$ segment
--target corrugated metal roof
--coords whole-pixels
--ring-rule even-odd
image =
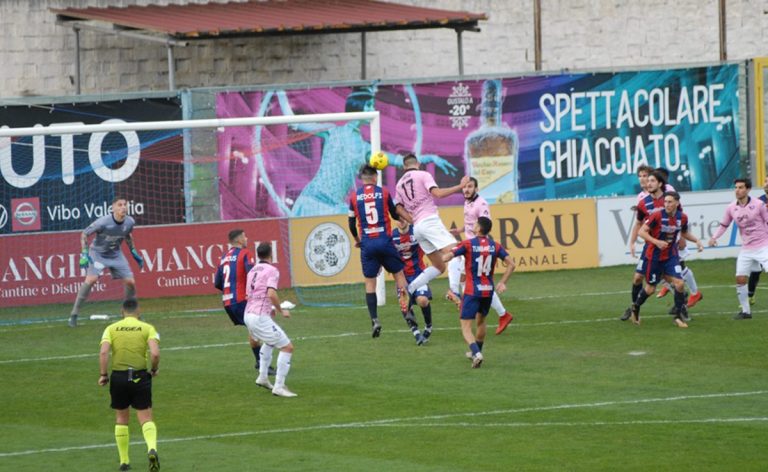
[[[476,28],[478,20],[487,20],[487,15],[481,14],[416,7],[373,0],[277,0],[253,1],[245,2],[214,3],[202,4],[130,6],[124,7],[51,9],[62,20],[90,20],[108,22],[122,27],[160,33],[177,38],[206,39],[224,36],[242,36],[308,34],[344,32],[434,28]]]

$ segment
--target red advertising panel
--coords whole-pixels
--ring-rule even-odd
[[[273,219],[219,223],[138,227],[133,232],[136,245],[145,260],[145,267],[140,271],[124,247],[124,252],[134,272],[139,298],[148,298],[219,293],[213,286],[213,278],[220,258],[228,247],[227,234],[232,228],[242,228],[247,235],[249,248],[255,256],[256,246],[261,242],[272,242],[275,262],[281,273],[280,288],[290,287],[290,269],[287,220]],[[0,307],[73,302],[85,274],[79,267],[79,232],[42,233],[0,237]],[[108,273],[99,279],[89,298],[95,300],[114,299],[122,297],[121,282],[112,280]]]

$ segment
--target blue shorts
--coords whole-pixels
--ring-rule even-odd
[[[416,289],[415,294],[416,297],[423,296],[425,297],[432,301],[432,293],[429,285],[425,285]],[[405,276],[407,284],[409,284],[418,277],[418,273],[417,275]]]
[[[382,266],[387,272],[395,274],[404,268],[404,264],[394,244],[391,239],[382,239],[382,242],[368,240],[361,243],[361,264],[364,277],[369,278],[375,278],[378,274]]]
[[[484,316],[488,315],[491,305],[492,297],[482,297],[470,295],[464,295],[462,299],[460,318],[470,320],[475,319],[477,314],[479,313]]]
[[[244,318],[245,308],[248,302],[244,301],[239,303],[235,303],[228,306],[225,306],[225,310],[234,325],[245,325]]]
[[[682,279],[681,270],[681,264],[678,256],[672,256],[668,259],[663,261],[655,260],[648,260],[642,257],[636,268],[636,272],[643,274],[646,281],[649,285],[656,285],[662,281],[663,276],[667,275],[678,279]]]

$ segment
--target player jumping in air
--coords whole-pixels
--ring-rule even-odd
[[[372,325],[372,337],[379,337],[382,328],[377,311],[376,278],[382,266],[394,276],[400,296],[401,311],[407,316],[407,301],[406,282],[403,272],[404,265],[392,240],[391,219],[410,221],[410,217],[400,206],[396,206],[387,189],[376,185],[377,175],[376,169],[368,165],[362,165],[359,174],[363,184],[351,193],[348,200],[349,216],[348,220],[350,232],[360,250],[362,270],[365,282],[366,301]],[[418,333],[417,342],[420,346],[426,340]]]
[[[432,265],[428,267],[408,285],[408,291],[411,296],[409,307],[414,301],[412,296],[418,288],[428,284],[432,280],[445,271],[446,265],[443,256],[449,253],[456,241],[445,227],[439,216],[435,199],[445,197],[460,192],[469,181],[469,177],[464,176],[458,185],[447,188],[439,188],[431,174],[419,168],[420,164],[415,155],[409,154],[404,157],[404,164],[405,172],[396,185],[398,205],[402,205],[411,216],[414,228],[414,234],[420,246],[426,254]]]

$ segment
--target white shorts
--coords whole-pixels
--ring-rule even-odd
[[[246,313],[244,317],[245,323],[252,338],[262,341],[265,344],[280,349],[292,343],[280,326],[276,324],[271,316]]]
[[[414,225],[414,235],[420,246],[426,254],[431,254],[446,247],[452,247],[458,244],[454,236],[451,235],[445,227],[438,215],[425,218]]]
[[[768,247],[764,247],[757,249],[742,249],[737,257],[736,270],[736,276],[748,276],[752,272],[762,271],[764,268],[768,268]]]

